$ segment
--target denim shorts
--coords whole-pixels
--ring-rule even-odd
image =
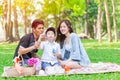
[[[45,70],[45,68],[49,66],[53,66],[58,65],[59,66],[61,65],[57,62],[53,64],[46,62],[42,62],[41,66],[42,64],[42,69]]]

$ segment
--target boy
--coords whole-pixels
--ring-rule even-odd
[[[41,38],[43,37],[40,36],[38,41],[40,44],[40,49],[44,50],[43,51],[43,53],[41,59],[42,64],[40,65],[42,65],[42,69],[46,71],[45,72],[49,75],[50,74],[56,74],[56,72],[59,73],[63,73],[64,72],[64,68],[63,70],[62,68],[58,62],[58,59],[56,58],[60,57],[61,53],[60,55],[60,48],[59,44],[55,42],[56,36],[55,29],[53,27],[49,27],[46,31],[45,33],[46,37],[46,41],[42,42],[41,43]]]

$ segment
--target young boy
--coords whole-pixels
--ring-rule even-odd
[[[43,53],[41,59],[42,64],[40,65],[42,65],[42,69],[46,71],[45,72],[49,75],[50,74],[56,74],[56,72],[59,73],[63,73],[64,72],[64,68],[63,70],[62,68],[58,62],[58,59],[56,58],[60,57],[61,53],[60,55],[60,48],[59,44],[55,42],[56,37],[56,33],[54,28],[53,27],[49,27],[46,31],[45,33],[46,39],[46,41],[42,42],[41,43],[41,38],[43,37],[40,36],[38,41],[40,44],[40,49],[44,50],[43,51]]]

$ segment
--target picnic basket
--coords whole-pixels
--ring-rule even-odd
[[[35,66],[29,67],[25,66],[20,66],[22,69],[22,74],[19,73],[14,66],[5,66],[4,69],[4,73],[3,71],[2,77],[9,77],[7,78],[12,77],[19,77],[26,76],[30,76],[34,75],[36,70],[35,71]],[[23,65],[24,65],[24,61],[22,55],[21,57],[22,61]]]

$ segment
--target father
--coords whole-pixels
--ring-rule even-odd
[[[27,64],[27,60],[31,58],[32,57],[36,57],[36,54],[38,50],[37,48],[39,47],[39,43],[37,41],[41,33],[42,34],[44,30],[44,22],[42,20],[36,19],[32,22],[32,26],[31,24],[32,28],[32,33],[30,33],[26,35],[21,38],[19,43],[16,49],[14,54],[14,58],[19,55],[21,55],[22,55],[24,62],[24,64]],[[22,61],[20,61],[21,66],[22,64],[23,66]],[[22,56],[20,56],[20,60],[21,60],[21,57]]]

